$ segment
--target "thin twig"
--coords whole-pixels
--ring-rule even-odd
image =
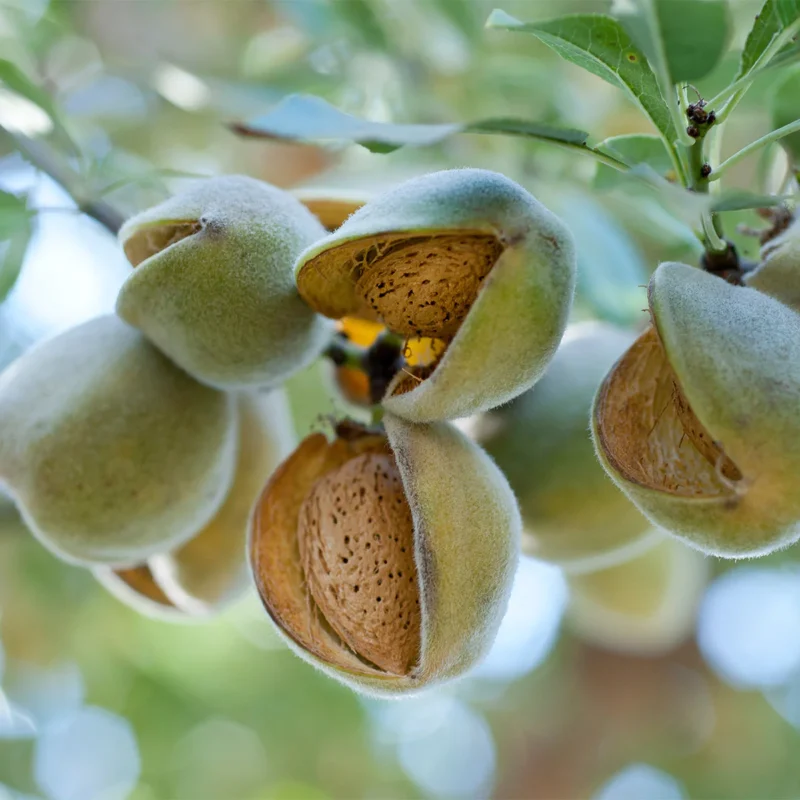
[[[78,173],[74,170],[50,147],[41,140],[36,140],[14,134],[0,126],[0,133],[4,133],[11,139],[22,156],[36,169],[46,174],[59,184],[73,199],[81,212],[94,219],[106,228],[113,236],[117,234],[124,221],[124,216],[116,209],[105,201],[85,197],[80,188],[81,179]]]

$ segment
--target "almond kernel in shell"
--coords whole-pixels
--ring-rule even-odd
[[[398,675],[408,675],[419,659],[421,618],[414,553],[414,530],[411,512],[394,458],[388,453],[367,453],[357,456],[317,481],[302,507],[298,527],[298,545],[309,592],[328,624],[354,652],[387,672]]]

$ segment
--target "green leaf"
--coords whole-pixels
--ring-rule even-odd
[[[780,205],[791,198],[777,195],[761,195],[742,190],[726,190],[713,198],[710,207],[711,212],[720,212],[769,207]]]
[[[394,148],[410,145],[429,145],[440,141],[462,129],[459,124],[405,124],[379,123],[365,120],[341,111],[320,98],[306,95],[291,95],[266,114],[249,122],[234,125],[233,130],[242,135],[294,141],[345,141],[374,146],[382,145]]]
[[[727,0],[632,0],[620,9],[612,7],[612,13],[616,16],[635,42],[647,56],[651,64],[657,64],[663,55],[671,83],[697,80],[708,74],[717,64],[725,52],[731,28]]]
[[[9,89],[32,102],[48,114],[53,120],[56,116],[56,111],[50,95],[30,79],[12,62],[4,59],[0,59],[0,82]]]
[[[760,12],[756,17],[743,49],[737,79],[745,75],[751,71],[759,59],[775,38],[788,26],[800,19],[800,0],[766,0]]]
[[[495,10],[487,22],[487,27],[532,34],[556,51],[559,55],[627,92],[670,143],[678,137],[669,110],[658,86],[657,80],[643,53],[616,19],[603,15],[574,15],[537,23],[524,23],[499,10]]]
[[[586,144],[588,137],[586,132],[575,129],[566,128],[514,118],[494,118],[471,123],[463,125],[463,133],[481,133],[522,136],[557,143],[582,147]]]
[[[365,42],[376,49],[385,50],[389,47],[388,41],[382,25],[371,4],[365,0],[346,0],[332,6],[341,17],[361,34]]]
[[[16,196],[0,189],[0,303],[4,300],[14,285],[20,273],[32,232],[32,222],[33,214],[27,208],[26,198]]]
[[[629,169],[626,174],[631,180],[625,187],[625,191],[632,194],[639,193],[653,197],[676,219],[691,227],[696,227],[702,216],[708,209],[710,202],[710,195],[693,192],[678,184],[670,182],[647,163],[639,163]]]
[[[637,134],[628,134],[608,138],[595,147],[598,151],[609,154],[630,167],[634,167],[639,164],[646,164],[661,176],[672,180],[676,179],[671,159],[662,139],[657,135]],[[617,186],[626,179],[626,174],[602,164],[598,164],[594,180],[594,188],[604,190]]]
[[[77,148],[61,122],[58,110],[50,95],[28,77],[13,62],[0,58],[0,84],[16,94],[26,99],[45,112],[50,119],[57,134],[62,143],[73,153],[77,153]]]
[[[773,130],[800,119],[800,66],[796,65],[783,76],[774,88],[770,104]],[[794,133],[783,138],[781,142],[794,164],[800,164],[800,133]]]
[[[404,124],[372,122],[343,112],[318,97],[298,95],[288,97],[267,114],[249,122],[234,125],[233,130],[242,135],[261,138],[308,142],[330,141],[358,143],[374,152],[389,152],[403,146],[422,146],[435,144],[455,134],[464,133],[519,136],[547,142],[598,157],[597,151],[586,145],[588,134],[583,131],[514,118],[496,118],[467,123],[429,124]],[[611,163],[617,163],[613,156],[604,158]]]
[[[697,80],[711,72],[725,53],[731,29],[727,0],[655,0],[655,7],[671,80],[676,83]]]

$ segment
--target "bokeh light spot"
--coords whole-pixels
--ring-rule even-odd
[[[795,569],[741,567],[726,573],[715,580],[708,590],[701,607],[698,622],[698,641],[700,649],[711,668],[730,684],[739,688],[760,688],[776,686],[785,682],[800,666],[800,573]]]
[[[106,710],[95,707],[85,707],[53,723],[44,730],[37,742],[34,755],[34,777],[39,787],[52,800],[124,800],[134,787],[140,772],[140,759],[136,740],[130,725],[126,720]]]
[[[628,766],[616,774],[593,795],[592,800],[682,800],[687,796],[680,784],[670,775],[647,764],[641,763],[636,763]]]
[[[536,668],[547,656],[555,643],[568,598],[568,589],[562,572],[559,568],[528,557],[522,557],[519,564],[506,613],[493,646],[486,658],[470,674],[475,677],[509,681],[518,678]]]

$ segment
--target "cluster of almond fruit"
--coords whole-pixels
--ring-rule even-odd
[[[467,169],[434,173],[402,184],[336,220],[336,204],[304,204],[288,193],[244,176],[209,179],[126,222],[119,239],[133,268],[118,297],[116,314],[90,321],[30,350],[0,376],[0,479],[37,539],[65,561],[91,568],[104,585],[133,604],[181,619],[201,618],[238,598],[254,583],[277,632],[305,659],[353,687],[379,695],[411,691],[464,674],[491,646],[505,609],[520,549],[564,567],[586,599],[604,582],[603,571],[643,558],[657,570],[687,570],[660,527],[707,553],[733,557],[762,554],[800,539],[800,496],[793,487],[800,469],[800,319],[790,305],[800,300],[800,236],[795,226],[773,242],[749,289],[685,265],[661,264],[649,287],[650,325],[640,336],[596,322],[567,327],[576,275],[574,245],[567,227],[523,188],[497,173]],[[321,356],[353,320],[402,341],[401,356],[379,400],[380,423],[365,425],[342,419],[296,445],[282,382]]]

